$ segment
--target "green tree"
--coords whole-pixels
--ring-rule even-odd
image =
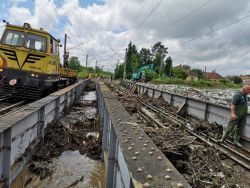
[[[243,82],[243,80],[238,76],[234,76],[233,81],[235,84],[242,84]]]
[[[191,67],[188,65],[184,65],[181,67],[187,71],[190,71]]]
[[[123,64],[118,65],[118,63],[115,69],[115,79],[123,78],[124,62]]]
[[[81,71],[81,67],[79,59],[77,56],[71,56],[69,60],[69,68],[74,70]]]
[[[127,57],[126,72],[126,76],[127,78],[131,78],[132,77],[132,73],[137,71],[139,67],[139,54],[138,54],[136,46],[130,42],[127,49],[127,55],[126,59]]]
[[[131,56],[131,60],[132,72],[134,73],[135,72],[139,69],[139,65],[138,61],[137,54],[133,53]]]
[[[166,59],[165,63],[164,72],[167,76],[171,77],[172,73],[172,60],[170,56]]]
[[[145,65],[147,65],[153,63],[152,59],[152,55],[150,51],[150,49],[143,48],[140,50],[139,57],[140,55],[139,63],[139,67],[141,67]]]
[[[94,73],[94,68],[92,67],[87,67],[87,71],[91,73]]]
[[[153,61],[155,69],[157,73],[161,74],[160,71],[163,70],[163,66],[164,58],[165,58],[167,53],[168,53],[167,49],[169,48],[167,47],[165,47],[161,42],[157,42],[152,48],[152,50],[151,50],[153,54]]]
[[[199,78],[202,78],[202,75],[203,73],[201,69],[194,68],[196,69],[191,69],[191,73],[192,72],[198,75]]]
[[[173,67],[173,70],[172,68],[175,77],[178,78],[182,79],[186,79],[187,75],[186,71],[184,71],[186,70],[181,67]]]

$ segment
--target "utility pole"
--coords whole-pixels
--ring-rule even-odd
[[[160,73],[159,71],[160,75],[161,76],[162,76],[163,62],[162,53],[162,49],[160,52]]]
[[[96,59],[95,70],[95,76],[97,79],[97,61]]]
[[[119,58],[116,64],[117,69],[118,68],[119,62]]]
[[[66,51],[67,36],[67,34],[65,34],[64,43],[64,52],[63,59],[64,57],[63,66],[65,68],[69,67],[68,66],[68,62],[69,52]]]
[[[124,69],[123,76],[123,80],[127,79],[126,78],[126,71],[127,57],[127,47],[126,49],[125,56]]]
[[[87,69],[88,59],[88,53],[86,56],[86,67]]]

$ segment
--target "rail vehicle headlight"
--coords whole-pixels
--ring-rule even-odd
[[[31,76],[34,77],[35,77],[35,74],[32,73]]]
[[[0,68],[2,68],[6,66],[7,64],[5,59],[1,56],[0,57]]]
[[[0,67],[3,67],[4,63],[3,59],[0,55]]]
[[[0,68],[0,72],[3,72],[3,69]]]

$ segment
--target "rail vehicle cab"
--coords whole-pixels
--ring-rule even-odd
[[[47,32],[42,29],[33,29],[27,22],[22,26],[12,25],[7,23],[0,42],[0,94],[14,95],[23,98],[39,98],[45,92],[58,85],[60,80],[59,69],[60,62],[59,55],[59,41]]]

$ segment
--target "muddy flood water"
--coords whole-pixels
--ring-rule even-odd
[[[31,188],[79,188],[77,187],[86,188],[105,188],[105,171],[103,162],[100,160],[101,150],[101,133],[100,131],[98,115],[96,103],[96,94],[92,86],[91,88],[87,88],[88,92],[85,92],[79,99],[58,122],[48,126],[45,137],[44,142],[38,150],[32,160],[13,183],[11,187],[16,188],[24,187]]]

